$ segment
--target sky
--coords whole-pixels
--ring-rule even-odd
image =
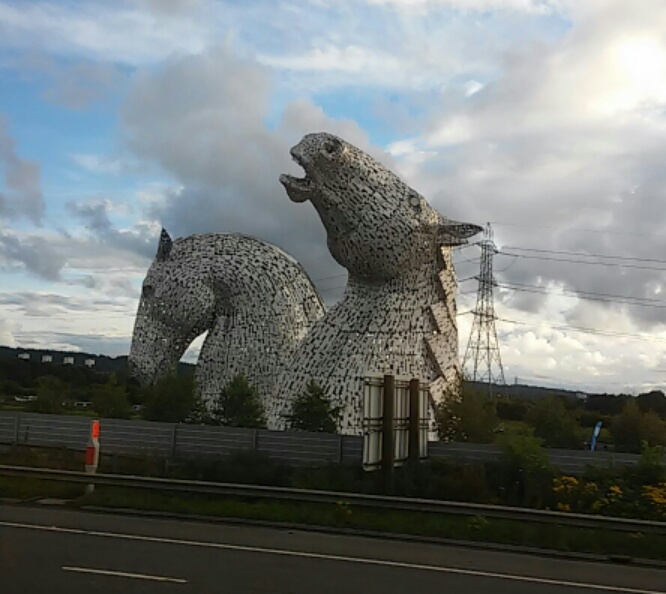
[[[378,157],[447,217],[492,226],[498,253],[494,256],[496,324],[507,381],[603,392],[641,392],[666,383],[666,116],[666,3],[661,0],[273,0],[120,0],[58,1],[0,0],[0,344],[28,348],[54,348],[117,355],[128,352],[141,283],[154,254],[162,225],[176,238],[198,232],[243,232],[279,245],[303,264],[329,306],[342,296],[346,276],[327,251],[324,230],[313,208],[290,202],[278,181],[280,172],[300,174],[288,151],[306,132],[331,131]],[[456,251],[460,347],[464,354],[475,307],[480,248],[472,245]],[[187,353],[195,359],[200,340]]]

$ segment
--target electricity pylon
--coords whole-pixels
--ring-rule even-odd
[[[480,242],[481,252],[480,274],[475,277],[478,281],[477,299],[474,311],[474,319],[463,361],[463,371],[467,373],[470,380],[478,382],[486,382],[490,384],[505,384],[504,374],[495,324],[496,317],[494,309],[493,291],[496,284],[493,274],[493,257],[497,252],[490,223],[484,228],[484,239]]]

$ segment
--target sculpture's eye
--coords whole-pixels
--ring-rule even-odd
[[[338,154],[342,151],[343,146],[341,141],[336,139],[332,138],[326,141],[323,145],[323,152],[328,156],[334,156]]]
[[[408,199],[410,206],[411,206],[416,210],[420,210],[421,202],[419,195],[415,194],[411,194]]]
[[[153,286],[149,284],[144,284],[142,290],[142,297],[147,298],[151,298],[154,294],[154,288]]]

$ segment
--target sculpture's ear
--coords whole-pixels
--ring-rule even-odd
[[[163,228],[162,228],[160,236],[156,258],[162,261],[168,259],[172,248],[173,243],[171,238],[167,231]]]
[[[438,241],[440,245],[461,245],[467,243],[467,239],[482,232],[483,228],[478,225],[450,220],[441,216],[437,228]]]

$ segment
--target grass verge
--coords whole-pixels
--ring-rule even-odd
[[[666,560],[666,536],[585,529],[570,526],[489,519],[482,516],[469,517],[373,509],[345,504],[306,504],[269,500],[224,499],[188,494],[171,494],[139,490],[98,487],[92,495],[83,496],[84,485],[24,478],[0,478],[0,498],[23,499],[50,498],[69,499],[73,506],[93,505],[114,508],[127,508],[203,516],[301,524],[313,526],[367,530],[397,534],[525,546],[563,551]],[[268,461],[243,455],[209,466],[201,464],[193,470],[187,466],[173,468],[173,474],[179,478],[293,486],[300,488],[321,488],[372,492],[371,485],[360,470],[345,468],[326,468],[303,471],[292,469],[291,475]],[[81,452],[16,448],[0,456],[1,463],[79,470],[82,465]],[[120,458],[110,460],[106,466],[116,472],[160,476],[164,471],[163,461],[145,457],[137,460]]]
[[[652,534],[593,530],[561,525],[532,523],[491,519],[481,516],[466,517],[462,516],[386,510],[352,506],[341,501],[336,504],[306,504],[267,500],[222,499],[202,496],[165,494],[126,489],[98,488],[95,493],[79,498],[74,504],[78,506],[92,505],[105,507],[157,511],[226,518],[238,518],[326,527],[369,530],[397,534],[525,546],[571,552],[628,556],[638,558],[666,560],[666,537]]]

